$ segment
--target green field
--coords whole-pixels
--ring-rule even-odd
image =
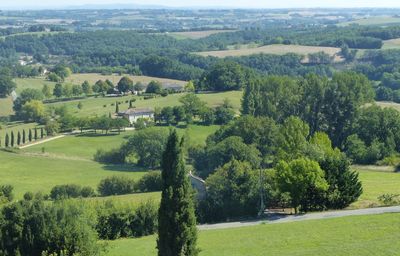
[[[12,108],[13,104],[12,102],[12,98],[10,97],[6,97],[8,98],[0,98],[0,117],[8,116],[13,114],[14,112]]]
[[[379,26],[385,25],[389,25],[400,24],[400,19],[399,17],[385,16],[376,16],[374,17],[364,18],[351,21],[347,22],[343,22],[338,25],[341,26],[347,26],[352,24],[365,25],[381,25]]]
[[[303,256],[318,255],[341,256],[364,256],[368,255],[381,256],[399,255],[400,245],[400,214],[386,214],[380,215],[346,217],[334,219],[317,220],[269,225],[263,225],[232,229],[203,231],[199,232],[199,240],[200,256],[240,256],[245,255],[258,256],[271,255],[269,256],[288,255]],[[156,255],[156,235],[137,239],[124,239],[108,242],[109,246],[108,256],[139,256]]]
[[[138,179],[148,170],[129,165],[110,165],[97,163],[92,160],[93,156],[97,149],[110,149],[119,146],[133,131],[127,131],[119,135],[99,136],[90,136],[82,135],[68,136],[21,150],[19,154],[0,151],[0,176],[1,184],[10,184],[14,186],[14,191],[17,198],[21,198],[24,193],[28,191],[34,192],[39,191],[46,193],[50,191],[53,186],[63,184],[72,184],[87,185],[96,188],[100,180],[106,177],[114,175],[125,175],[134,179]],[[203,126],[191,125],[187,129],[179,128],[178,131],[181,136],[188,135],[190,145],[203,144],[208,136],[216,130],[219,126]],[[169,127],[163,127],[159,129],[169,129]],[[46,153],[41,153],[43,148]]]
[[[175,32],[170,32],[165,33],[165,34],[173,37],[178,40],[191,39],[198,39],[207,37],[211,35],[216,34],[229,32],[233,32],[236,30],[207,30],[203,31],[195,31]]]
[[[120,112],[129,108],[129,104],[124,102],[130,100],[134,96],[123,96],[125,97],[111,98],[106,98],[102,97],[96,98],[89,98],[81,100],[76,100],[65,102],[60,102],[47,105],[50,106],[60,106],[65,105],[74,115],[79,116],[107,115],[115,112],[115,106],[111,106],[117,101],[122,101],[124,103],[119,105]],[[198,94],[198,96],[210,106],[215,107],[222,104],[225,98],[229,98],[237,112],[239,112],[241,102],[242,92],[240,91],[230,91],[230,92],[203,94]],[[136,107],[150,107],[150,108],[171,106],[180,105],[179,99],[185,94],[173,94],[166,97],[159,97],[152,99],[145,100],[141,98],[132,104]],[[80,101],[83,105],[83,109],[78,109],[77,106]]]
[[[264,53],[265,54],[272,54],[281,55],[289,53],[294,53],[302,55],[306,55],[310,53],[316,53],[322,51],[332,56],[335,56],[335,61],[339,61],[343,60],[337,55],[340,51],[340,48],[328,47],[313,46],[291,45],[284,45],[279,44],[275,45],[269,45],[253,48],[247,48],[227,50],[218,51],[198,52],[199,55],[204,56],[212,56],[221,58],[233,56],[233,57],[240,56],[244,56]]]
[[[400,48],[400,40],[398,37],[397,39],[393,39],[384,41],[384,43],[382,49],[396,49]]]
[[[377,198],[384,194],[400,194],[400,174],[390,170],[380,170],[376,168],[370,168],[358,166],[359,177],[362,183],[363,187],[363,193],[357,202],[351,205],[350,208],[363,208],[380,206],[382,205]]]

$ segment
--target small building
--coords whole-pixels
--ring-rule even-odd
[[[152,119],[154,118],[154,112],[152,109],[148,108],[131,108],[119,114],[121,115],[128,120],[132,124],[136,122],[139,118]]]

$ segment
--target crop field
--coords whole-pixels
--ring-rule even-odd
[[[268,45],[260,47],[254,48],[248,48],[218,51],[200,52],[196,53],[202,56],[212,56],[222,58],[230,56],[234,57],[239,56],[244,56],[263,53],[266,54],[270,54],[283,55],[289,53],[294,53],[302,55],[306,55],[310,53],[316,53],[322,51],[332,56],[335,56],[335,61],[339,61],[342,59],[336,55],[340,52],[340,48],[328,47],[311,46],[293,45],[284,45],[279,44],[275,45]]]
[[[400,174],[398,171],[397,173],[390,169],[386,170],[382,168],[371,168],[358,166],[354,168],[359,172],[359,177],[362,183],[363,187],[363,193],[357,202],[353,203],[349,208],[364,208],[371,207],[382,206],[382,204],[377,198],[384,194],[400,194]]]
[[[188,39],[198,39],[207,37],[214,34],[230,32],[234,32],[234,30],[207,30],[203,31],[193,31],[179,32],[175,32],[165,33],[179,40]]]
[[[371,255],[378,256],[398,255],[400,248],[400,214],[376,215],[347,217],[332,219],[306,221],[280,224],[264,225],[232,229],[200,231],[198,245],[201,251],[199,256],[232,256],[247,255],[258,256],[269,255],[273,256],[286,255],[306,256],[311,255],[346,256],[348,255],[357,256]],[[137,239],[124,239],[108,242],[109,251],[106,256],[121,256],[125,255],[138,256],[157,255],[156,248],[156,235]]]
[[[400,47],[400,40],[399,38],[395,38],[397,39],[385,40],[382,48],[383,49],[399,49]]]
[[[399,17],[387,16],[374,16],[376,17],[371,17],[359,19],[347,22],[340,23],[339,26],[347,26],[353,24],[364,25],[368,26],[369,25],[389,25],[400,24],[400,19]]]

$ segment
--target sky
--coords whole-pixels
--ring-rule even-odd
[[[219,1],[211,0],[139,0],[64,0],[0,0],[0,9],[4,8],[13,7],[25,9],[28,7],[61,7],[91,4],[99,5],[104,4],[129,4],[152,5],[159,5],[175,7],[228,7],[251,8],[290,8],[329,7],[344,7],[348,8],[355,7],[400,7],[400,0],[278,0],[217,0]]]

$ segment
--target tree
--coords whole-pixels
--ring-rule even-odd
[[[26,142],[26,135],[25,128],[22,133],[22,144],[25,144]]]
[[[27,121],[31,121],[40,122],[46,115],[46,113],[44,105],[41,101],[33,100],[26,103],[22,106],[20,117]]]
[[[185,86],[184,88],[186,92],[193,92],[195,91],[195,87],[193,81],[189,81]]]
[[[134,90],[137,92],[139,92],[143,91],[146,87],[147,86],[143,85],[139,80],[134,86]]]
[[[62,88],[62,96],[69,98],[73,96],[73,86],[70,84],[64,84]]]
[[[11,76],[7,74],[0,74],[0,98],[2,98],[6,97],[11,94],[11,93],[16,87],[16,83],[14,82],[13,81]]]
[[[259,197],[259,178],[258,171],[253,169],[249,163],[245,162],[241,162],[233,159],[232,160],[216,170],[216,172],[209,176],[206,181],[207,187],[207,196],[204,202],[200,202],[200,214],[204,219],[206,221],[225,221],[232,218],[255,215],[258,211]]]
[[[32,131],[33,130],[29,129],[28,138],[30,143],[32,140]]]
[[[21,143],[21,135],[20,131],[18,131],[17,136],[17,145],[19,146]]]
[[[232,120],[234,119],[235,113],[235,112],[232,105],[228,99],[225,99],[223,104],[222,105],[217,107],[215,111],[215,120],[217,124],[223,125],[228,123]]]
[[[119,104],[117,101],[115,104],[116,108],[115,106],[115,113],[117,113],[118,115],[119,111]]]
[[[39,90],[28,88],[22,91],[18,97],[14,102],[14,104],[13,108],[18,114],[22,107],[22,106],[28,102],[35,100],[37,101],[41,101],[45,98],[44,97],[43,93]]]
[[[190,93],[180,98],[179,100],[183,105],[187,118],[192,118],[200,114],[201,109],[206,106],[206,103],[202,101],[201,100],[198,96],[193,93]]]
[[[44,129],[42,126],[40,129],[40,136],[42,140],[44,137]]]
[[[82,84],[81,86],[84,94],[88,95],[92,93],[93,91],[92,92],[92,88],[91,86],[87,80],[85,80]]]
[[[129,77],[123,76],[118,83],[117,87],[118,89],[121,93],[125,93],[131,90],[133,90],[133,81]]]
[[[52,94],[50,87],[46,84],[44,84],[42,90],[42,92],[45,97],[45,98],[49,98],[53,95]]]
[[[288,192],[291,198],[291,206],[295,209],[295,213],[298,214],[299,206],[302,211],[306,207],[303,207],[302,202],[306,201],[305,199],[308,194],[308,190],[311,189],[315,191],[326,191],[329,186],[327,182],[324,177],[324,173],[317,162],[310,160],[306,158],[299,158],[288,163],[284,161],[279,162],[276,168],[276,172],[279,189],[283,193]]]
[[[162,196],[159,211],[158,224],[159,222],[157,245],[159,256],[175,256],[177,255],[192,256],[198,255],[199,250],[196,248],[197,236],[196,219],[194,211],[194,205],[192,197],[192,191],[185,165],[183,153],[183,140],[179,141],[176,129],[170,134],[162,159]]]
[[[148,85],[146,89],[146,93],[151,93],[160,94],[162,91],[162,84],[158,81],[153,81],[155,80],[151,81]]]
[[[14,133],[15,132],[11,131],[11,136],[10,143],[11,147],[14,147],[15,143]]]
[[[81,85],[77,84],[75,85],[73,85],[72,88],[72,94],[75,96],[79,96],[83,94],[83,90]]]
[[[5,138],[5,147],[8,148],[9,146],[9,137],[8,133],[6,133]]]
[[[50,121],[46,123],[45,127],[46,133],[48,136],[52,136],[58,133],[60,129],[60,126],[58,122],[56,121]]]
[[[204,73],[203,77],[199,80],[202,81],[202,88],[205,90],[223,91],[232,90],[238,90],[244,87],[246,78],[245,71],[243,67],[235,62],[231,61],[221,61],[214,66],[208,71]]]
[[[58,98],[61,98],[63,95],[63,88],[62,84],[58,83],[57,83],[54,88],[53,91],[53,95]]]

